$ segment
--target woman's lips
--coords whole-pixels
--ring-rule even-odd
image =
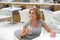
[[[29,16],[30,19],[33,19],[33,16]]]
[[[29,16],[32,17],[34,16]]]

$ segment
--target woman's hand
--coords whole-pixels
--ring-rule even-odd
[[[26,36],[30,31],[31,30],[27,28],[24,33],[21,33],[20,38],[22,38],[26,37]]]
[[[25,33],[21,33],[20,38],[24,38],[26,35]]]
[[[53,31],[51,31],[50,37],[52,37],[52,38],[56,36],[56,33]]]
[[[44,23],[43,25],[44,29],[46,29],[50,34],[51,32],[50,36],[52,37],[55,37],[56,35],[57,34],[53,31]]]

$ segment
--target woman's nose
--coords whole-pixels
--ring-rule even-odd
[[[31,16],[34,14],[29,14]]]

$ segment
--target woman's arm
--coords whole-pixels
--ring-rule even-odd
[[[51,35],[49,36],[54,37],[55,37],[55,32],[51,29],[44,23],[43,26],[43,28],[47,30],[47,31],[51,33]]]
[[[28,28],[24,26],[22,32],[22,34],[26,34],[30,31],[29,30]]]
[[[21,34],[20,37],[23,38],[28,34],[29,30],[28,28],[24,26]]]
[[[43,28],[47,30],[49,33],[51,30],[44,22],[43,27]]]
[[[24,27],[23,25],[22,33],[24,33],[26,29],[25,25]]]

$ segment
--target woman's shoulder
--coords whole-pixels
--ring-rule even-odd
[[[41,19],[37,20],[40,21],[44,21]]]
[[[24,26],[27,26],[31,23],[28,21],[26,22],[25,22]]]
[[[26,21],[25,24],[29,24],[30,22],[31,21]]]
[[[39,19],[40,24],[41,23],[43,23],[45,22],[41,19]]]

